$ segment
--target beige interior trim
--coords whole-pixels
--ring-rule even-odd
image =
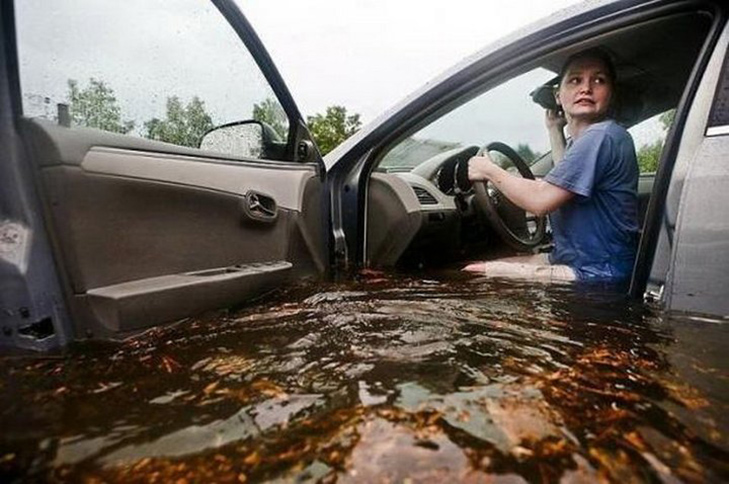
[[[412,188],[401,178],[391,174],[373,173],[369,184],[367,202],[366,233],[366,263],[368,267],[383,267],[394,266],[420,229],[423,223],[423,219],[418,200]]]
[[[182,158],[156,153],[148,153],[114,148],[94,147],[85,155],[80,167],[87,173],[107,175],[166,182],[170,183],[204,188],[239,195],[243,195],[251,189],[274,198],[279,207],[295,211],[299,211],[303,203],[303,194],[307,181],[316,175],[314,166],[302,165],[297,169],[282,169],[276,166],[264,167],[259,164],[254,167],[248,166],[242,163],[213,161],[209,159],[189,157]]]

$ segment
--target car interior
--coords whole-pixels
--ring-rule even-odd
[[[549,96],[556,85],[556,76],[565,60],[573,53],[598,45],[612,56],[617,72],[616,100],[613,107],[613,117],[629,130],[634,139],[641,169],[638,191],[641,225],[651,196],[656,166],[666,137],[670,132],[671,115],[682,97],[690,74],[711,25],[711,18],[699,13],[676,13],[586,40],[539,58],[511,75],[506,81],[483,92],[470,93],[454,104],[447,113],[434,120],[428,119],[381,151],[369,181],[365,249],[367,263],[373,267],[397,266],[407,268],[430,266],[477,258],[483,260],[526,251],[550,251],[550,237],[548,225],[543,238],[529,247],[520,247],[495,229],[467,178],[467,161],[488,143],[505,142],[521,156],[535,178],[544,177],[553,166],[548,143],[543,141],[536,151],[529,144],[539,130],[546,137],[543,118],[545,93]],[[534,217],[523,212],[490,187],[488,193],[505,225],[515,234],[534,234],[537,227]],[[490,152],[495,161],[516,172],[504,154],[508,149],[500,149],[500,153]],[[475,128],[484,130],[470,138],[464,133]],[[506,87],[511,84],[521,92],[514,94]],[[478,120],[486,111],[491,119]],[[544,79],[530,85],[533,79]],[[449,120],[461,117],[459,123]],[[643,160],[652,157],[652,163]]]

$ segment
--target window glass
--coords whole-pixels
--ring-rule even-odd
[[[675,116],[675,109],[671,109],[660,114],[647,119],[633,126],[628,130],[633,138],[639,167],[641,173],[656,173],[661,154],[666,138],[668,132]]]
[[[443,116],[401,142],[384,156],[379,166],[390,171],[407,171],[433,156],[458,147],[483,146],[494,141],[502,141],[521,154],[527,163],[531,163],[550,150],[549,140],[544,121],[544,109],[532,101],[529,95],[535,88],[554,78],[556,74],[545,69],[538,68],[508,81],[481,95]]]
[[[234,122],[256,119],[269,124],[282,140],[287,139],[289,122],[272,90],[242,42],[213,5],[203,0],[127,0],[120,2],[89,0],[25,0],[16,3],[19,58],[24,116],[58,120],[60,104],[67,105],[72,125],[89,127],[197,148],[203,134],[212,128]]]

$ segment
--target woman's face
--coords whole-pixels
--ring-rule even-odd
[[[601,60],[593,58],[575,59],[568,67],[562,79],[557,96],[557,101],[561,106],[568,118],[591,122],[597,122],[605,117],[610,105],[613,89],[612,81],[607,68]]]

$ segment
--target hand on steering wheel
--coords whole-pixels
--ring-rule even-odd
[[[530,250],[539,245],[544,238],[546,225],[546,217],[527,216],[526,212],[515,205],[507,199],[489,182],[475,180],[472,184],[474,189],[476,204],[485,215],[493,228],[506,244],[518,250]],[[507,145],[500,142],[493,142],[481,149],[479,154],[495,151],[504,155],[514,164],[523,178],[535,179],[529,167],[519,154]],[[529,230],[530,225],[534,225],[534,231]]]

